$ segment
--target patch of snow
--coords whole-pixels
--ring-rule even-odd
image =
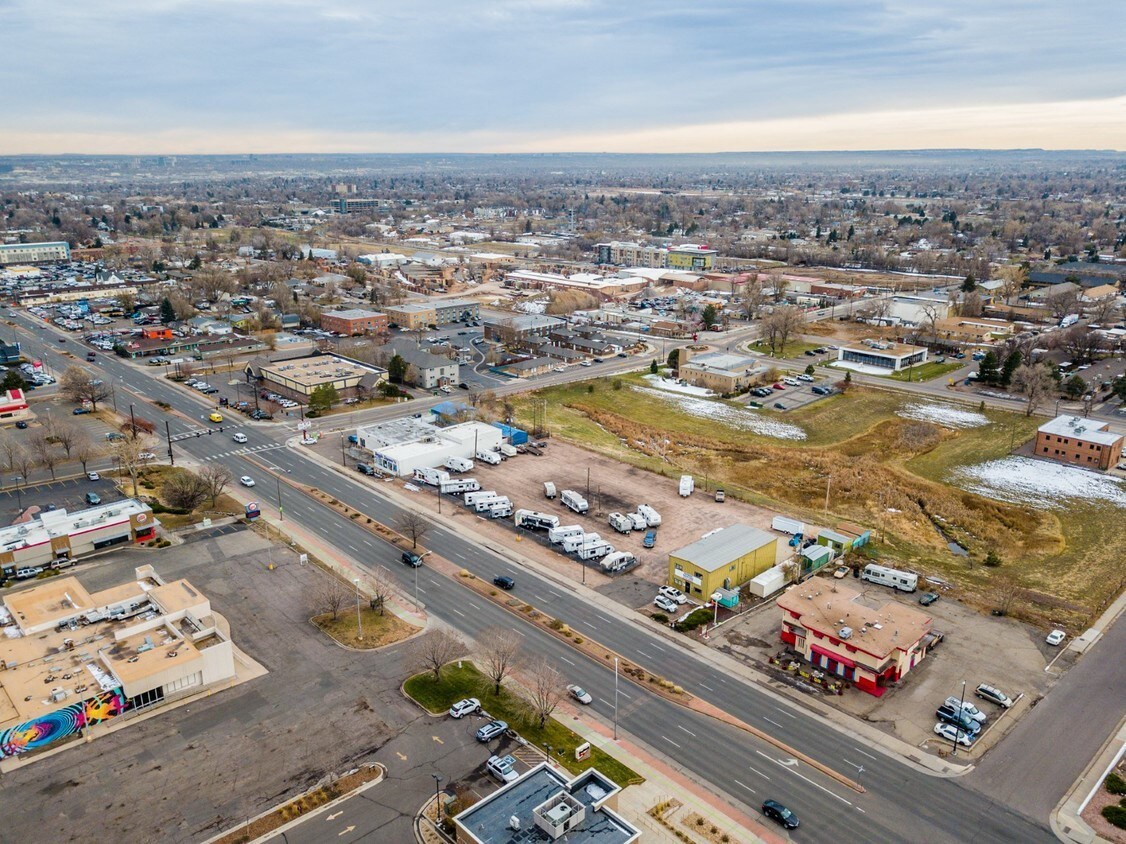
[[[905,406],[896,412],[898,416],[914,420],[932,422],[950,428],[971,428],[980,427],[990,424],[990,420],[982,414],[977,412],[964,410],[949,404],[913,403]]]
[[[1069,499],[1100,500],[1126,507],[1126,484],[1116,478],[1081,468],[1023,457],[1010,457],[960,469],[952,477],[970,491],[1009,502],[1037,506],[1064,506]]]
[[[651,374],[643,377],[652,386],[658,389],[679,393],[703,397],[710,397],[716,395],[714,392],[706,388],[691,385],[681,384],[676,380]]]
[[[672,394],[661,390],[644,387],[632,387],[631,389],[675,406],[680,411],[692,416],[708,419],[730,427],[773,438],[791,440],[806,440],[806,432],[798,426],[764,418],[755,414],[753,410],[744,411],[716,401],[690,396]]]

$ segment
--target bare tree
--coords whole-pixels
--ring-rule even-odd
[[[1059,346],[1065,350],[1075,364],[1090,363],[1102,348],[1102,336],[1085,325],[1076,325],[1059,334]]]
[[[479,636],[479,657],[484,674],[493,682],[494,694],[499,695],[502,682],[517,668],[524,639],[517,631],[507,628],[496,628],[484,629]]]
[[[80,431],[75,438],[72,447],[73,453],[75,458],[80,461],[84,473],[88,472],[87,463],[103,455],[103,451],[84,431]]]
[[[1021,265],[1010,265],[999,268],[997,278],[1002,284],[1001,288],[1006,304],[1011,304],[1013,300],[1019,293],[1022,287],[1028,280],[1028,269]]]
[[[25,481],[29,478],[30,474],[37,468],[38,464],[34,454],[21,447],[17,448],[10,458],[12,470]]]
[[[875,324],[880,322],[888,316],[891,306],[891,300],[886,297],[880,297],[867,302],[858,309],[858,315],[868,322]]]
[[[121,469],[129,475],[132,483],[133,495],[136,496],[138,488],[137,477],[139,470],[144,463],[140,455],[152,449],[150,441],[141,437],[134,438],[128,437],[114,440],[110,448],[110,454],[119,465]]]
[[[367,576],[364,582],[371,596],[370,605],[373,610],[378,609],[381,616],[385,614],[385,602],[394,594],[394,580],[385,566],[378,566]]]
[[[1116,296],[1111,295],[1098,298],[1091,301],[1086,307],[1086,312],[1093,323],[1104,327],[1108,324],[1113,322],[1118,308],[1117,300]]]
[[[165,480],[163,488],[163,496],[169,506],[188,511],[193,511],[205,501],[210,493],[206,482],[200,476],[185,470],[172,475]]]
[[[57,443],[63,448],[68,460],[72,457],[72,453],[78,440],[82,435],[76,427],[68,421],[64,421],[60,422],[55,422],[51,430],[51,434]]]
[[[1011,383],[1012,391],[1026,398],[1026,417],[1031,416],[1036,410],[1045,397],[1056,385],[1055,379],[1045,366],[1038,364],[1025,364],[1020,366],[1014,371]]]
[[[566,695],[566,683],[564,677],[548,658],[540,656],[530,666],[527,673],[530,681],[530,687],[528,691],[528,702],[539,723],[540,729],[544,729],[546,722]]]
[[[757,272],[754,278],[748,280],[742,295],[742,311],[747,320],[752,320],[757,318],[762,308],[769,299],[765,286],[757,277]]]
[[[53,480],[57,477],[55,470],[60,461],[60,457],[57,452],[51,436],[43,428],[35,431],[30,440],[31,448],[37,462],[47,468]]]
[[[6,471],[11,472],[15,471],[15,463],[17,454],[23,450],[21,445],[14,440],[11,436],[6,433],[0,437],[0,452],[4,457]]]
[[[97,411],[97,403],[106,399],[110,394],[109,389],[102,379],[95,378],[83,367],[76,365],[72,365],[65,370],[59,380],[60,393],[68,400],[79,404],[89,402],[93,410]]]
[[[435,682],[441,681],[441,669],[448,663],[466,652],[465,646],[461,639],[451,633],[444,630],[436,630],[416,640],[413,651],[414,661],[417,667],[433,673]]]
[[[1069,289],[1050,292],[1045,301],[1050,312],[1055,319],[1059,320],[1068,315],[1077,312],[1079,300],[1077,291]]]
[[[313,614],[330,613],[333,621],[337,620],[338,616],[350,599],[354,599],[354,592],[350,586],[334,574],[328,573],[321,576],[315,586],[309,591],[309,598]]]
[[[784,352],[785,346],[791,336],[798,330],[804,321],[804,316],[800,310],[793,306],[780,306],[774,308],[773,312],[766,316],[761,322],[762,332],[769,345],[772,357],[779,352]]]
[[[395,517],[394,524],[395,528],[398,532],[411,540],[413,549],[417,548],[419,542],[424,538],[430,527],[429,522],[420,514],[411,510],[404,510]]]
[[[210,462],[200,470],[199,475],[206,486],[212,507],[216,506],[217,498],[222,494],[233,479],[233,474],[229,467],[222,463]]]

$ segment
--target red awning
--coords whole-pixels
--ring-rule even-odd
[[[849,667],[856,667],[856,662],[848,658],[826,650],[815,645],[811,645],[811,650],[816,653],[837,661],[837,662]]]

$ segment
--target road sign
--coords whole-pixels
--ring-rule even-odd
[[[575,748],[575,757],[576,761],[582,761],[588,759],[591,753],[591,747],[589,742],[580,745]]]
[[[302,421],[297,424],[296,429],[302,431],[307,430],[311,427],[311,423],[307,421]]]

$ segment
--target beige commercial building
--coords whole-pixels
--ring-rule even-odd
[[[360,390],[372,391],[378,388],[387,378],[387,370],[332,354],[274,362],[263,365],[257,370],[263,386],[298,400],[307,400],[317,388],[328,385],[333,386],[341,398],[353,396]]]
[[[679,377],[691,385],[705,388],[721,394],[743,392],[753,384],[766,370],[753,358],[741,355],[722,352],[711,352],[692,357],[689,348],[680,349]]]

